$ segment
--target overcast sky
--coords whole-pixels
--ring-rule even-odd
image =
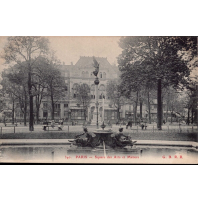
[[[81,56],[90,56],[103,57],[107,57],[108,61],[112,64],[117,62],[117,56],[121,53],[121,49],[118,45],[118,42],[120,37],[113,37],[48,37],[50,42],[51,49],[55,50],[58,58],[61,62],[65,62],[65,64],[69,64],[72,62],[75,64]],[[6,37],[0,37],[0,51],[1,53],[6,42]],[[4,61],[1,57],[0,60],[0,69],[1,71],[4,67],[3,65]]]
[[[105,36],[101,36],[97,37],[97,36],[82,37],[78,36],[65,37],[61,37],[55,36],[57,37],[46,37],[49,39],[50,43],[51,49],[55,51],[58,58],[61,62],[65,62],[65,64],[70,64],[72,61],[74,65],[75,64],[81,56],[90,56],[103,57],[107,57],[108,61],[112,64],[114,63],[117,64],[117,57],[121,52],[123,50],[119,47],[118,42],[120,38],[120,37],[116,36],[110,37]],[[0,36],[0,54],[3,50],[3,48],[6,43],[8,37],[4,37]],[[0,60],[0,73],[4,67],[4,61],[1,57]],[[197,68],[192,71],[191,75],[192,77],[196,75],[198,73],[198,69]]]

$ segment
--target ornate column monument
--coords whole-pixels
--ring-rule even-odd
[[[99,108],[98,96],[98,92],[99,78],[97,77],[99,70],[99,64],[95,58],[94,56],[93,58],[94,63],[93,65],[95,69],[93,72],[93,73],[95,76],[96,77],[94,81],[95,87],[95,105],[96,105],[95,109],[93,113],[93,118],[91,124],[92,125],[96,125],[98,129],[99,124],[98,113],[99,115],[98,106]]]

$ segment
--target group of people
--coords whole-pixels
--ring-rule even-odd
[[[43,122],[43,130],[46,131],[46,128],[50,126],[50,127],[54,128],[55,126],[55,120],[52,120],[48,122],[47,119]],[[62,130],[63,129],[63,125],[64,121],[63,119],[60,119],[58,123],[58,130]]]
[[[147,127],[146,122],[144,123],[143,119],[140,119],[140,121],[138,123],[142,129],[143,131],[144,127],[146,130]],[[131,130],[132,129],[133,121],[131,120],[130,119],[126,125],[126,129],[128,129],[129,126]]]

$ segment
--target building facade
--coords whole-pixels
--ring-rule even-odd
[[[55,119],[63,118],[67,121],[69,120],[74,121],[80,123],[84,122],[86,120],[91,122],[93,118],[93,113],[95,109],[95,85],[94,83],[95,77],[93,74],[94,69],[93,64],[93,57],[81,57],[74,66],[72,62],[71,65],[60,65],[59,69],[64,77],[67,88],[66,96],[55,104],[55,116],[54,114]],[[107,58],[99,57],[95,57],[99,64],[99,70],[98,77],[100,82],[98,86],[98,96],[99,94],[98,100],[99,104],[98,109],[98,114],[99,122],[103,121],[102,120],[103,100],[104,97],[104,120],[106,121],[110,120],[113,122],[117,122],[117,109],[109,105],[110,101],[106,93],[106,87],[108,81],[118,79],[118,71],[117,67],[112,65],[108,62]],[[85,120],[84,110],[81,105],[77,104],[76,97],[76,93],[77,86],[83,84],[87,84],[90,88],[91,102],[88,109],[87,114]],[[40,118],[44,119],[46,116],[49,120],[51,118],[51,114],[48,108],[48,104],[49,100],[45,98],[42,102],[40,113]]]

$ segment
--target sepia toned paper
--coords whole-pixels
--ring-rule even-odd
[[[39,42],[32,46],[31,58],[29,53],[30,41],[25,37],[15,38],[21,42],[9,41],[10,37],[0,36],[0,50],[1,54],[0,63],[1,79],[0,150],[0,163],[68,163],[139,164],[198,164],[198,143],[197,100],[197,78],[198,72],[197,63],[198,55],[196,46],[192,45],[190,49],[181,48],[175,56],[167,53],[175,48],[167,37],[152,38],[124,37],[96,37],[57,37],[40,37],[47,41],[48,49],[44,42],[37,38],[32,39]],[[30,96],[33,96],[33,130],[29,128],[30,118]],[[185,44],[194,43],[197,37],[182,39]],[[182,87],[183,79],[189,74],[187,83]],[[28,84],[29,73],[31,77],[31,91]],[[24,125],[24,114],[26,106],[26,125]],[[161,108],[158,101],[158,93],[161,97]],[[173,37],[176,43],[182,38]],[[50,77],[55,80],[50,86]],[[78,134],[80,139],[76,144],[74,139],[78,139]],[[88,135],[83,129],[88,129]],[[160,88],[157,87],[161,79]],[[35,107],[39,103],[39,110]],[[161,118],[157,118],[160,111]],[[169,50],[164,52],[163,47]],[[186,68],[186,72],[180,68]],[[123,137],[117,136],[122,133]],[[99,83],[95,84],[97,79]]]

